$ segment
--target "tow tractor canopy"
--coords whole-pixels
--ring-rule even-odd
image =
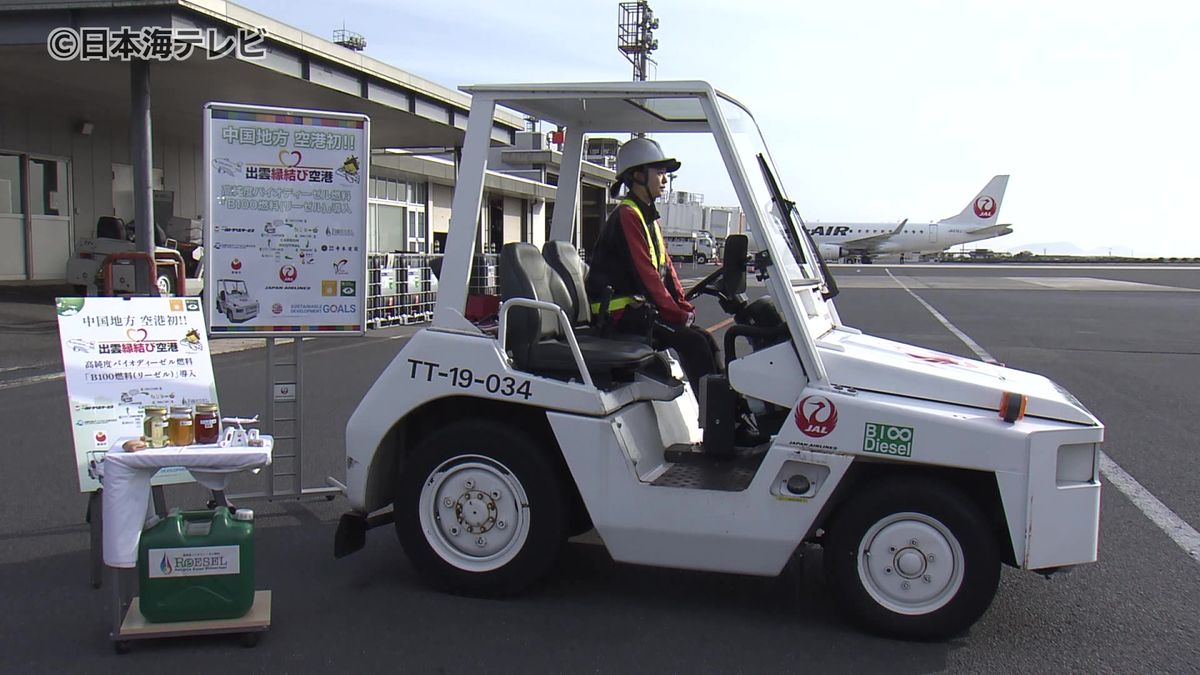
[[[478,331],[463,315],[477,234],[492,115],[497,104],[565,128],[566,135],[550,240],[571,242],[577,210],[579,178],[585,134],[658,133],[710,133],[715,140],[754,237],[770,258],[772,269],[768,286],[782,315],[786,318],[809,381],[828,381],[814,340],[840,324],[835,311],[826,301],[830,286],[816,250],[791,202],[785,196],[757,125],[746,107],[702,81],[642,82],[486,85],[463,87],[473,99],[432,327],[453,330]]]

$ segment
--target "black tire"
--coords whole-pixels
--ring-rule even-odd
[[[509,596],[523,591],[539,579],[551,568],[565,540],[567,505],[560,476],[546,451],[525,434],[501,423],[466,420],[443,428],[422,439],[405,461],[397,483],[395,502],[395,528],[406,554],[420,576],[431,585],[453,593],[485,597]]]
[[[177,281],[175,277],[171,272],[157,271],[156,283],[160,296],[166,297],[175,295]]]
[[[976,504],[959,489],[940,481],[899,479],[895,482],[880,482],[869,485],[845,503],[830,526],[825,551],[825,567],[830,585],[839,596],[839,604],[850,618],[865,629],[889,637],[920,640],[941,640],[960,634],[972,626],[989,607],[999,583],[1000,563],[995,531]]]
[[[698,254],[695,258],[696,264],[703,265],[707,264],[708,260],[707,256],[703,254]]]

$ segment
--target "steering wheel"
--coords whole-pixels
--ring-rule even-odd
[[[685,300],[689,301],[702,294],[713,295],[721,299],[731,299],[745,291],[748,253],[748,240],[745,234],[733,234],[726,238],[722,267],[707,276],[685,293]]]

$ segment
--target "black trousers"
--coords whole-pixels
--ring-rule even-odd
[[[701,377],[708,374],[721,373],[723,369],[719,349],[712,335],[704,329],[694,326],[679,326],[656,322],[652,330],[652,338],[656,347],[663,349],[672,349],[678,354],[683,369],[690,383],[694,393],[698,396],[700,391],[699,384]]]

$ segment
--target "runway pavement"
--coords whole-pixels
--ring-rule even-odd
[[[527,596],[507,601],[485,601],[436,594],[419,584],[388,527],[370,532],[366,549],[342,561],[332,560],[332,534],[345,501],[257,501],[259,586],[275,592],[274,626],[254,651],[220,638],[177,639],[139,645],[131,654],[115,657],[106,641],[108,592],[88,588],[84,501],[75,484],[66,425],[65,393],[61,379],[19,380],[58,369],[56,334],[43,323],[36,303],[14,303],[0,293],[0,331],[28,325],[42,332],[5,332],[0,362],[0,403],[6,411],[6,486],[0,497],[0,592],[8,610],[0,615],[0,672],[218,670],[222,672],[722,672],[879,671],[895,672],[1188,672],[1200,662],[1200,559],[1148,517],[1146,507],[1106,480],[1102,501],[1100,562],[1050,580],[1006,568],[994,606],[968,635],[943,644],[900,643],[865,636],[843,622],[823,585],[819,550],[807,550],[776,580],[616,565],[596,544],[571,544],[548,582]],[[1079,397],[1107,425],[1106,453],[1131,478],[1189,529],[1200,525],[1195,414],[1200,360],[1200,268],[863,265],[834,267],[843,292],[836,302],[844,322],[867,332],[971,358],[978,355],[948,324],[992,357],[1012,367],[1047,374]],[[364,339],[306,341],[305,471],[311,483],[344,476],[343,429],[354,405],[414,329],[371,331]],[[217,354],[213,362],[223,407],[252,414],[263,406],[262,349]],[[167,491],[171,503],[193,505],[204,493],[188,486]],[[706,299],[699,314],[702,325],[715,325],[725,317]]]

